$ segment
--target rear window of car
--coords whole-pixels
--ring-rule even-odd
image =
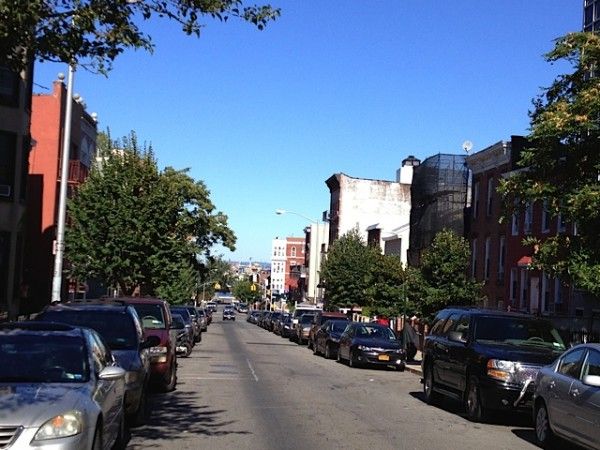
[[[310,324],[312,321],[314,316],[312,315],[306,315],[306,314],[302,316],[300,320],[302,324]]]
[[[52,310],[43,312],[36,317],[40,320],[65,323],[71,325],[91,328],[101,335],[110,349],[115,350],[132,349],[137,348],[138,342],[137,331],[132,317],[125,312],[121,311],[79,310],[70,310],[50,311]]]
[[[145,328],[152,329],[166,329],[166,322],[162,305],[156,304],[137,303],[133,305],[139,316],[140,317]]]
[[[89,368],[87,350],[83,338],[48,334],[40,335],[31,335],[14,333],[10,334],[1,333],[0,338],[0,361],[6,362],[0,365],[0,383],[80,383],[89,381]]]
[[[331,321],[331,331],[339,333],[343,333],[346,328],[348,325],[348,321],[341,320]]]

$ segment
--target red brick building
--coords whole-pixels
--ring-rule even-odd
[[[60,78],[53,83],[53,91],[49,94],[35,94],[32,99],[31,134],[35,144],[29,156],[28,197],[27,201],[28,215],[24,277],[29,287],[29,307],[33,312],[49,302],[50,298],[54,260],[53,248],[56,230],[61,167],[61,156],[66,109],[66,87]],[[97,128],[95,119],[85,111],[85,104],[80,100],[73,100],[70,152],[68,176],[68,196],[72,195],[73,190],[86,179],[95,156]],[[67,295],[66,285],[63,291],[63,297]],[[80,287],[70,286],[71,291]]]
[[[518,169],[515,164],[526,141],[523,137],[513,136],[510,141],[501,141],[468,157],[467,162],[472,173],[471,194],[471,207],[468,219],[469,229],[468,236],[471,244],[472,254],[470,268],[472,276],[479,281],[484,281],[484,292],[487,297],[485,306],[501,309],[508,309],[544,315],[559,314],[571,315],[575,314],[572,290],[557,279],[551,278],[544,273],[530,268],[533,249],[523,245],[523,240],[529,236],[534,236],[542,239],[558,233],[569,233],[574,231],[572,226],[565,223],[559,215],[551,215],[545,202],[536,202],[517,212],[503,224],[498,221],[503,213],[500,195],[497,191],[500,180]]]
[[[305,254],[305,237],[286,237],[286,258],[285,281],[286,290],[292,298],[301,294],[303,287],[302,283],[303,281]]]

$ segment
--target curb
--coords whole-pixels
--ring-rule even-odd
[[[405,371],[409,372],[416,375],[422,376],[422,372],[421,368],[417,366],[418,367],[406,365],[405,367]]]

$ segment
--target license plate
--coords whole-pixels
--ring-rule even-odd
[[[390,359],[389,355],[379,355],[378,358],[381,361],[389,361]]]

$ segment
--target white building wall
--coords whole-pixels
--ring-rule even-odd
[[[280,294],[285,291],[285,282],[286,260],[286,239],[276,238],[272,240],[271,261],[271,293],[274,294],[278,293]]]
[[[307,295],[308,299],[313,303],[318,303],[322,301],[322,289],[317,287],[320,282],[320,270],[321,262],[327,251],[328,245],[329,227],[328,223],[310,224],[310,247],[308,272]]]

